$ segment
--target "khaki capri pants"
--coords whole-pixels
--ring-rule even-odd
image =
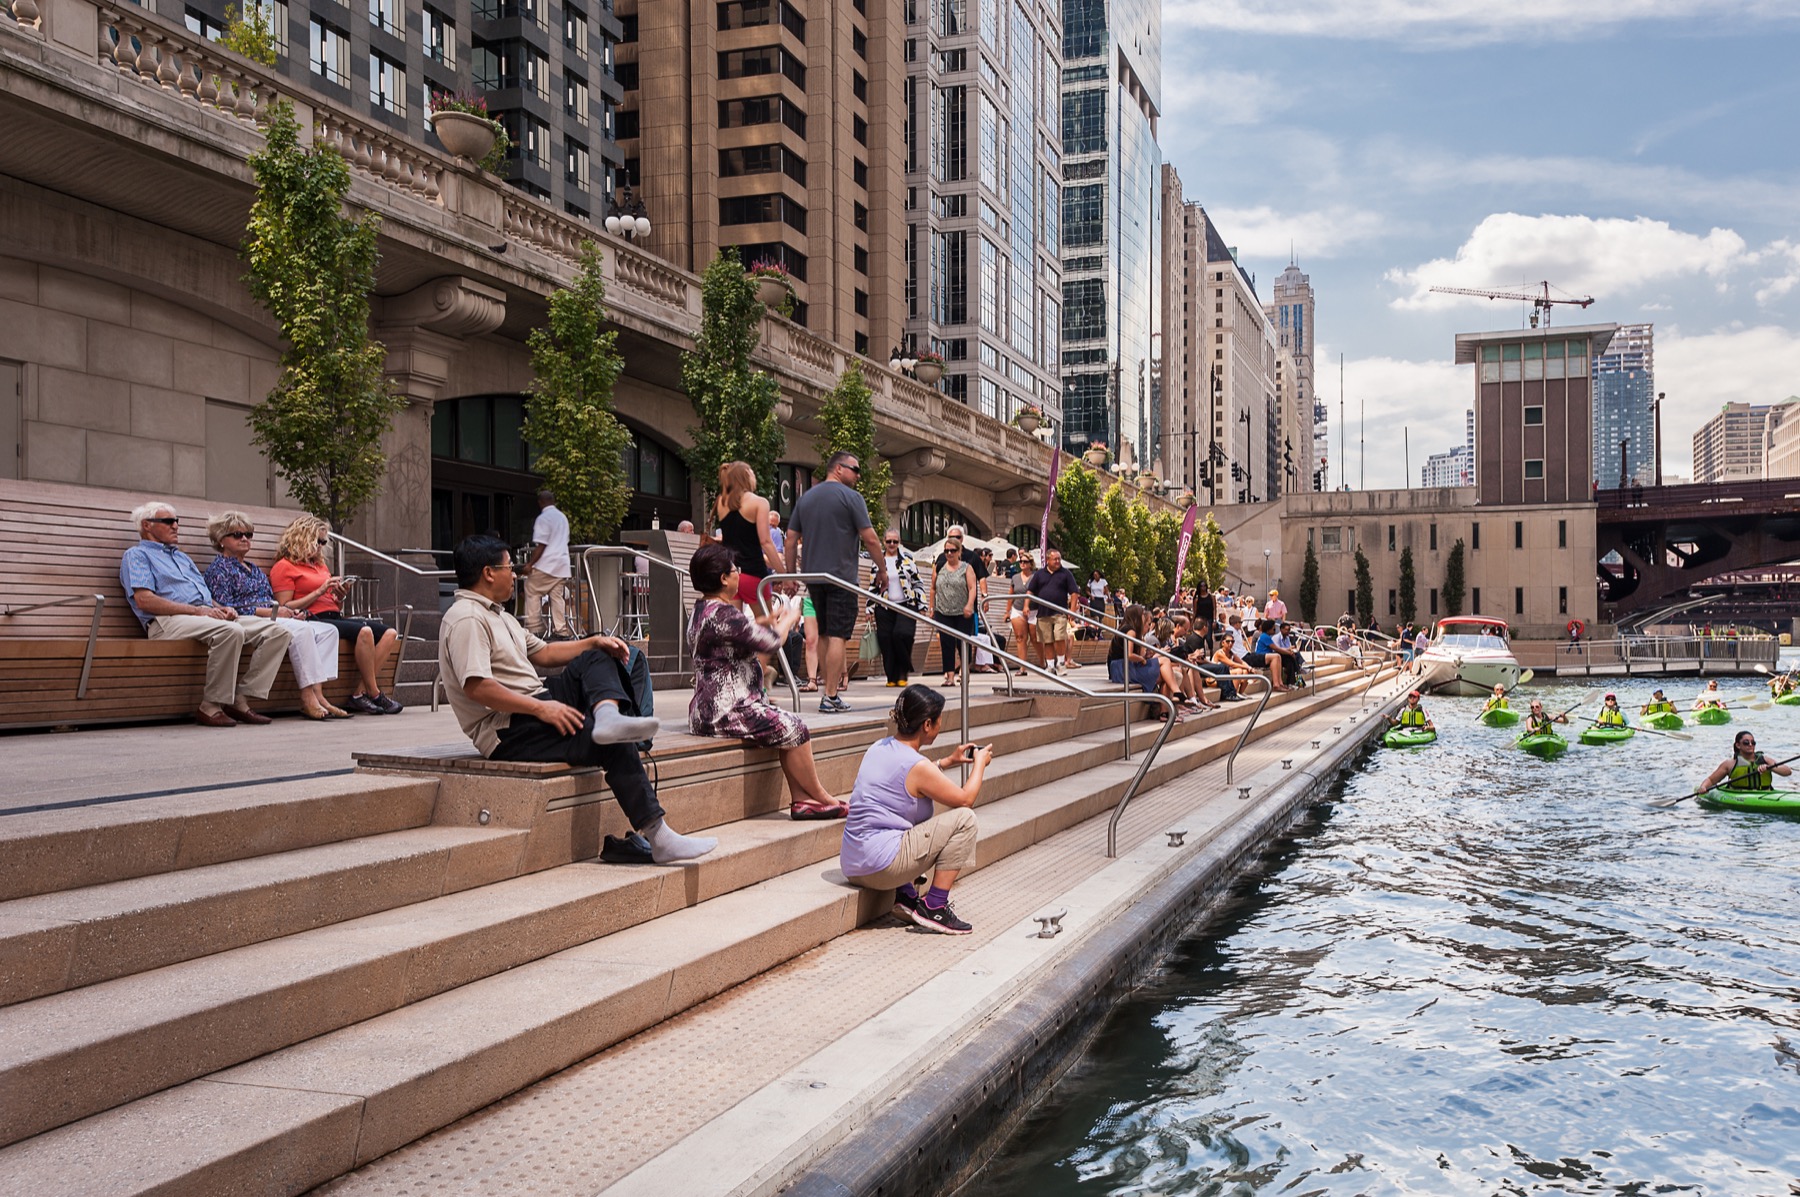
[[[954,808],[910,828],[903,836],[894,860],[886,869],[878,873],[846,878],[854,885],[875,890],[889,890],[912,882],[920,875],[939,870],[963,871],[974,865],[978,823],[970,808]]]

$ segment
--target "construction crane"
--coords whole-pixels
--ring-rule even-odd
[[[1551,285],[1545,280],[1537,284],[1542,290],[1539,294],[1521,292],[1436,286],[1429,288],[1430,292],[1496,299],[1504,299],[1528,302],[1533,305],[1530,321],[1531,328],[1539,327],[1541,314],[1542,325],[1547,328],[1550,324],[1551,308],[1554,304],[1571,304],[1584,309],[1592,305],[1596,300],[1590,296],[1575,298],[1551,297]]]

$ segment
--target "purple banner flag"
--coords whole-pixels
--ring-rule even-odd
[[[1051,508],[1055,498],[1055,488],[1060,475],[1061,461],[1061,450],[1059,445],[1053,448],[1049,472],[1049,478],[1046,498],[1040,524],[1040,541],[1038,553],[1038,565],[1043,566],[1043,557],[1048,545],[1048,525]]]
[[[1178,543],[1178,553],[1174,585],[1174,589],[1177,594],[1181,591],[1186,560],[1193,537],[1199,505],[1196,503],[1189,506],[1184,517]]]

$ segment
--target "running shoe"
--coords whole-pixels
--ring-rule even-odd
[[[921,900],[920,904],[909,913],[914,922],[924,929],[937,933],[956,935],[965,935],[972,932],[972,926],[958,918],[947,902],[942,908],[930,908]]]
[[[366,695],[360,693],[351,695],[345,702],[345,706],[355,712],[370,715],[381,715],[386,713],[382,707]]]

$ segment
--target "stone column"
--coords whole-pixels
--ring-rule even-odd
[[[925,479],[942,473],[948,463],[946,454],[938,449],[926,447],[913,450],[898,457],[889,459],[892,475],[892,483],[885,496],[884,505],[887,509],[891,526],[898,528],[901,515],[906,507],[925,498],[924,487]]]
[[[505,293],[460,277],[445,277],[433,281],[400,296],[378,301],[374,334],[387,348],[386,378],[408,401],[381,445],[389,463],[385,479],[373,503],[351,524],[350,536],[382,551],[430,546],[431,416],[433,405],[448,380],[452,360],[468,339],[498,329],[505,316]]]

